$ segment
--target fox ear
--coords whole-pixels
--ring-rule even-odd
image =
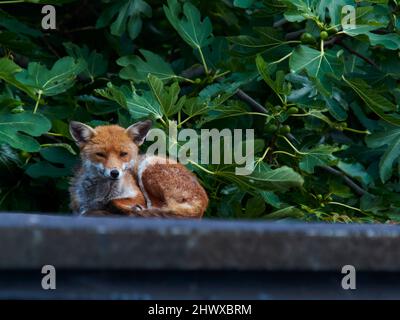
[[[69,126],[69,130],[71,135],[75,141],[79,144],[82,143],[86,143],[93,137],[95,133],[94,129],[89,126],[79,122],[73,121],[71,121]]]
[[[125,130],[128,134],[139,147],[144,141],[152,125],[152,121],[150,120],[146,120],[134,124],[130,126]]]

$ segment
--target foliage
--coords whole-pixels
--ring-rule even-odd
[[[255,129],[255,171],[249,176],[235,176],[235,165],[206,165],[192,161],[187,167],[196,173],[211,199],[207,215],[211,217],[279,219],[299,219],[307,221],[346,222],[400,222],[400,161],[400,58],[400,3],[395,0],[368,1],[260,0],[183,1],[129,0],[76,1],[54,0],[57,12],[57,30],[41,30],[41,1],[10,1],[0,4],[0,210],[68,212],[68,180],[76,163],[78,151],[68,132],[68,121],[77,120],[93,125],[115,123],[125,126],[145,118],[153,118],[156,127],[167,131],[170,121],[176,121],[179,128]],[[356,27],[349,28],[341,24],[345,4],[356,7]]]

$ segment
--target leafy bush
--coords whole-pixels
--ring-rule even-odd
[[[400,91],[400,26],[398,1],[340,1],[289,0],[153,1],[149,0],[53,1],[57,11],[57,30],[41,30],[41,0],[32,4],[0,2],[0,210],[11,210],[68,212],[68,180],[76,163],[77,150],[68,133],[68,122],[73,119],[93,125],[115,123],[125,126],[144,118],[154,118],[156,127],[167,130],[169,121],[176,120],[179,128],[230,128],[255,128],[256,169],[251,176],[236,176],[233,165],[206,165],[191,163],[188,167],[196,173],[207,190],[211,201],[207,215],[219,217],[280,219],[285,218],[346,222],[396,222],[400,217],[399,177],[400,173],[400,117],[399,113]],[[342,8],[346,5],[356,6],[356,25],[352,28],[342,28]]]

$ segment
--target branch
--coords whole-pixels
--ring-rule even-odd
[[[348,186],[354,190],[354,192],[360,196],[367,194],[369,194],[367,191],[362,188],[349,178],[346,174],[341,171],[340,171],[328,166],[326,166],[321,167],[321,168],[328,172],[340,177],[343,178],[343,179]]]
[[[282,26],[288,22],[286,19],[287,18],[283,18],[279,20],[274,23],[273,26],[274,28],[278,28]]]
[[[240,89],[238,89],[236,93],[236,96],[241,100],[248,104],[254,111],[262,113],[268,114],[268,111],[260,104],[251,97],[245,93],[245,92]]]
[[[342,46],[345,49],[351,53],[355,55],[376,68],[379,68],[377,64],[374,61],[358,52],[353,49],[346,44],[341,41],[337,41],[338,45]]]
[[[199,77],[205,74],[205,70],[203,66],[194,66],[196,67],[192,67],[183,71],[182,70],[181,76],[185,78],[192,79]]]
[[[287,40],[291,40],[298,39],[300,35],[301,36],[306,30],[307,29],[302,29],[297,31],[291,32],[286,34],[285,39]]]
[[[252,109],[253,111],[267,114],[268,112],[263,106],[247,94],[242,90],[238,89],[236,93],[237,98],[243,101],[249,105]],[[203,66],[196,66],[198,67],[193,67],[183,71],[180,75],[186,78],[191,79],[201,76],[205,74],[205,70]],[[220,81],[223,79],[221,78],[218,80]]]
[[[341,38],[337,36],[335,36],[330,39],[324,42],[324,47],[327,47],[335,44],[340,42],[341,40]]]
[[[48,41],[47,42],[46,36],[45,34],[41,39],[42,39],[43,43],[47,46],[48,50],[52,53],[58,58],[62,57],[58,54],[58,53],[51,45]]]
[[[98,29],[94,26],[84,26],[86,27],[81,27],[73,29],[63,31],[64,34],[71,33],[79,32],[84,31],[92,30],[96,30]]]

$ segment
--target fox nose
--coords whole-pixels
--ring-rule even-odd
[[[119,172],[117,169],[112,169],[110,172],[110,174],[111,178],[116,179],[118,178],[120,173]]]

